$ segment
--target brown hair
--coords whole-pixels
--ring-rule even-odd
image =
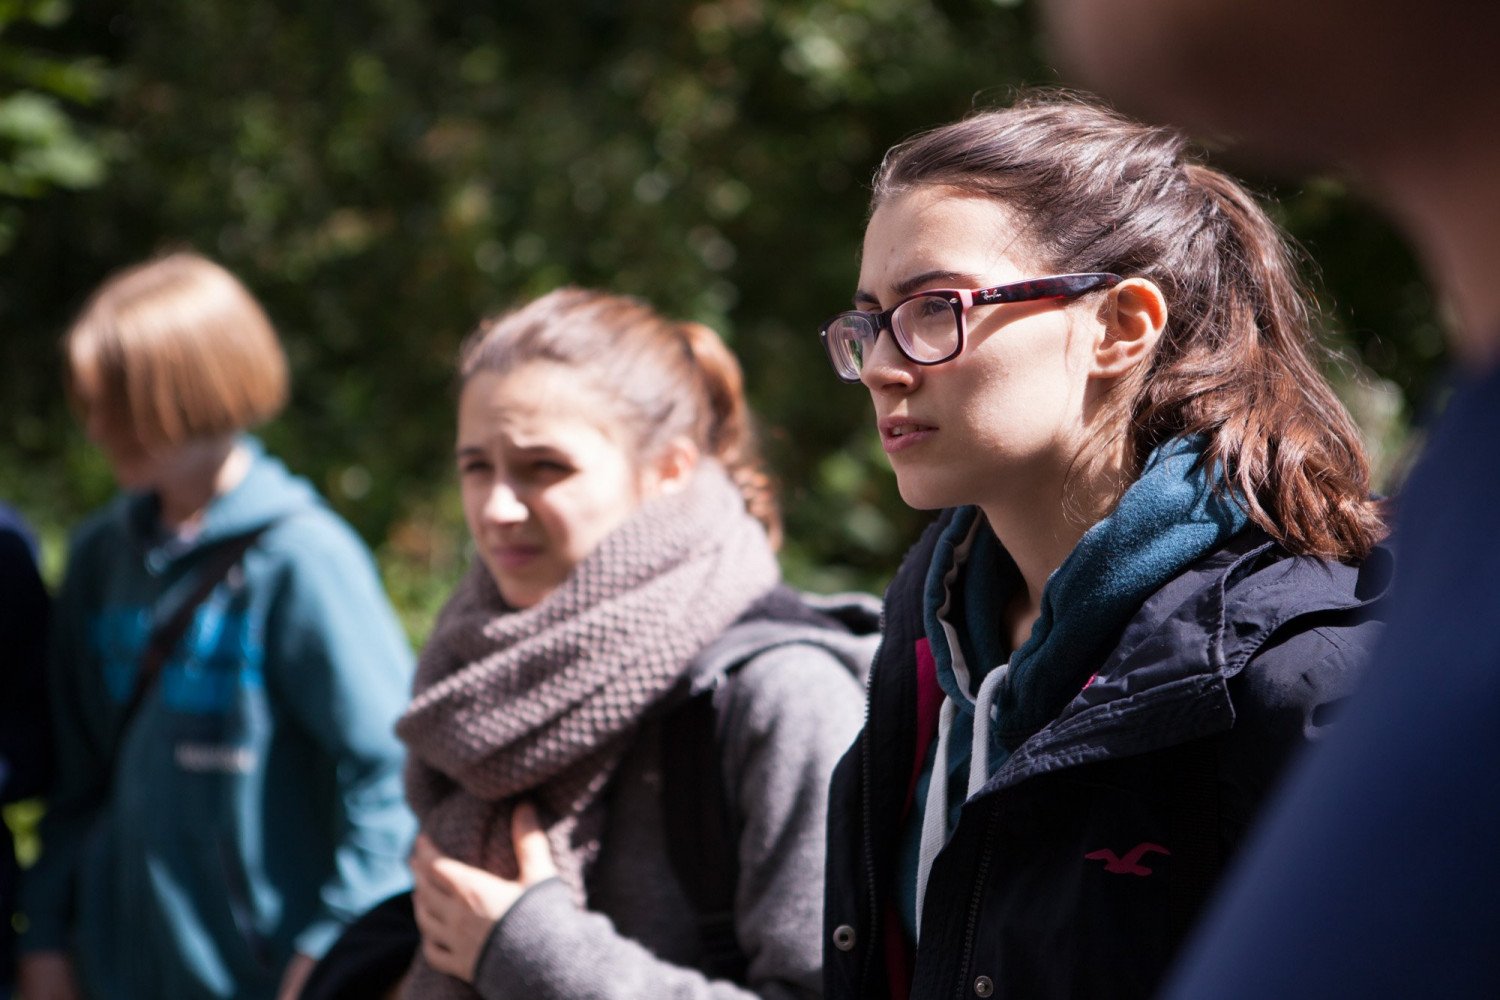
[[[1362,559],[1386,531],[1378,505],[1370,498],[1369,465],[1357,428],[1314,361],[1318,342],[1310,300],[1287,239],[1244,187],[1193,156],[1180,132],[1135,122],[1080,95],[1047,91],[1025,95],[1010,109],[985,111],[910,139],[889,151],[876,176],[872,207],[913,187],[934,185],[997,199],[1018,213],[1023,230],[1020,242],[1055,273],[1104,271],[1149,279],[1162,289],[1168,305],[1169,321],[1150,360],[1115,385],[1107,404],[1125,429],[1127,471],[1133,478],[1156,446],[1176,436],[1200,435],[1207,441],[1203,459],[1257,524],[1292,553]],[[1077,472],[1103,461],[1116,440],[1091,441],[1074,465]]]
[[[288,392],[287,361],[268,317],[250,292],[227,270],[198,254],[178,252],[113,273],[92,295],[63,339],[70,394],[83,409],[100,408],[107,420],[126,424],[146,446],[178,445],[189,440],[231,433],[267,421],[284,407]]]
[[[461,350],[459,373],[461,385],[480,372],[507,372],[534,361],[556,362],[578,373],[614,410],[613,415],[629,433],[637,459],[654,456],[680,436],[723,465],[744,496],[747,510],[764,525],[773,544],[780,543],[780,516],[772,484],[760,458],[752,419],[743,391],[743,376],[737,360],[714,330],[702,324],[667,320],[640,299],[565,286],[514,311],[484,321]]]

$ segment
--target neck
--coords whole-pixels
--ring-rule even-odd
[[[1023,582],[1003,612],[1004,623],[1014,649],[1024,642],[1040,613],[1042,593],[1049,578],[1074,549],[1090,525],[1065,515],[1065,504],[1059,494],[1048,503],[1023,510],[1006,504],[993,504],[980,507],[989,525],[1016,564]],[[1049,516],[1038,516],[1038,511],[1045,511]]]
[[[1396,158],[1372,172],[1372,184],[1377,199],[1392,210],[1416,244],[1427,271],[1447,299],[1457,326],[1449,338],[1460,361],[1472,371],[1485,372],[1500,364],[1500,237],[1500,200],[1494,185],[1500,174],[1500,145],[1486,135],[1458,143],[1438,156],[1427,150]]]
[[[178,459],[157,485],[156,492],[160,505],[160,517],[165,527],[174,531],[198,522],[214,498],[229,491],[242,480],[250,464],[250,452],[232,438],[218,440],[195,442],[184,447]]]
[[[1105,461],[1093,464],[1093,476],[1069,476],[1067,470],[1075,464],[1070,461],[1053,475],[1030,477],[1039,488],[1028,490],[1024,497],[1008,497],[979,505],[992,530],[1016,564],[1024,585],[1024,592],[1018,590],[1003,613],[1014,649],[1024,642],[1040,614],[1042,593],[1049,578],[1074,550],[1087,530],[1104,514],[1117,496],[1124,459],[1123,438]]]

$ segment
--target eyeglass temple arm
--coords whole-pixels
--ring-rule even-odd
[[[1021,282],[972,292],[973,302],[980,305],[1051,298],[1063,298],[1119,283],[1123,279],[1118,275],[1102,272],[1060,276],[1027,282]]]

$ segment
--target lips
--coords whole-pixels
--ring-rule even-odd
[[[878,424],[883,447],[887,453],[892,453],[913,447],[931,438],[939,430],[936,426],[919,422],[907,417],[888,417],[880,420]]]
[[[496,568],[507,571],[516,571],[524,568],[544,552],[543,546],[530,544],[511,543],[492,547],[491,554]]]

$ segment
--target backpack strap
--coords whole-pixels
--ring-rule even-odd
[[[135,683],[120,720],[116,741],[116,758],[135,715],[155,684],[172,652],[185,633],[199,608],[217,586],[227,578],[253,544],[272,524],[268,523],[258,528],[218,544],[204,560],[190,590],[175,604],[167,615],[156,622],[144,647]]]
[[[662,763],[662,799],[668,857],[694,910],[699,934],[702,971],[710,977],[744,983],[748,963],[736,938],[734,904],[739,878],[738,841],[723,774],[723,761],[716,737],[717,709],[714,688],[691,697],[665,716],[660,727]]]
[[[726,667],[718,685],[692,694],[662,715],[660,725],[663,821],[669,861],[695,912],[702,956],[699,967],[708,977],[745,983],[748,963],[735,934],[735,898],[739,881],[738,830],[725,781],[723,754],[717,738],[719,705],[715,703],[725,678],[765,651],[757,648]],[[767,621],[797,623],[834,631],[852,631],[847,622],[809,606],[794,589],[781,584],[753,604],[734,624]]]

